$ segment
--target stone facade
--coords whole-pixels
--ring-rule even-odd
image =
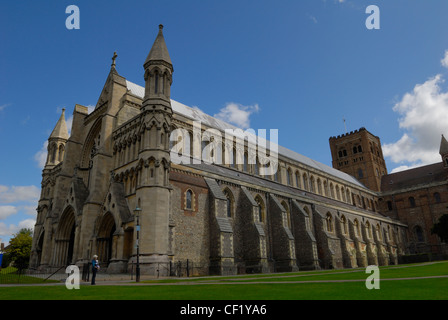
[[[31,262],[33,268],[53,269],[70,264],[84,265],[95,253],[108,272],[128,272],[136,260],[138,243],[141,273],[167,275],[174,271],[167,266],[186,260],[198,267],[193,271],[198,274],[230,274],[306,270],[324,268],[345,268],[364,267],[370,264],[395,265],[408,246],[404,235],[408,227],[398,216],[387,216],[379,212],[379,193],[366,187],[350,175],[324,165],[281,147],[277,159],[271,158],[271,164],[278,167],[278,171],[269,175],[260,175],[261,162],[266,164],[250,143],[236,139],[220,144],[210,136],[211,129],[223,134],[227,124],[170,99],[173,70],[161,27],[144,65],[145,87],[138,86],[117,73],[114,55],[112,66],[94,111],[88,114],[85,107],[78,105],[74,108],[71,135],[67,133],[63,113],[49,139],[49,155],[43,172],[42,189],[34,235]],[[202,152],[201,147],[216,146],[210,158],[223,155],[223,159],[243,159],[236,163],[208,161],[192,161]],[[172,158],[186,150],[190,151],[186,163],[175,162]],[[186,134],[180,140],[172,133],[180,128]],[[199,120],[202,124],[198,134],[194,122]]]
[[[379,199],[380,209],[387,215],[395,219],[399,219],[408,225],[406,236],[407,252],[414,254],[429,253],[433,255],[444,255],[448,254],[448,248],[447,244],[441,242],[437,235],[431,234],[431,229],[441,216],[447,213],[448,203],[448,169],[444,167],[443,162],[437,163],[384,176],[382,182],[384,191]]]
[[[388,174],[383,157],[379,138],[373,135],[364,128],[352,132],[336,137],[331,137],[330,142],[334,167],[356,176],[357,172],[363,171],[360,181],[370,188],[379,192],[373,207],[381,213],[404,223],[408,226],[404,235],[406,246],[406,252],[410,254],[417,254],[426,253],[436,255],[448,255],[448,246],[435,235],[431,235],[431,228],[446,211],[448,207],[448,150],[448,143],[443,136],[440,145],[441,162],[390,174]],[[375,254],[382,261],[387,260],[387,254],[396,250],[389,243],[385,243]],[[363,205],[369,201],[361,198]],[[375,241],[382,241],[380,237]]]

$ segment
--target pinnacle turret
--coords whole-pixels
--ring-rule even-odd
[[[444,155],[448,154],[448,142],[444,136],[443,135],[442,133],[441,143],[440,144],[439,154],[443,156]]]
[[[69,137],[68,131],[65,119],[65,109],[62,109],[62,113],[57,123],[50,136],[50,139],[54,138],[58,138],[67,140]]]
[[[157,109],[167,112],[171,112],[170,91],[172,80],[173,66],[168,51],[163,34],[163,26],[159,24],[159,32],[147,57],[144,63],[145,94],[142,109],[146,110],[149,108],[154,111]]]
[[[65,153],[65,145],[69,137],[67,126],[65,118],[65,109],[62,109],[62,113],[59,119],[48,140],[48,154],[46,163],[45,168],[50,168],[58,164],[63,161]]]

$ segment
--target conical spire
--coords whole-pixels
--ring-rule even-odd
[[[52,138],[61,138],[66,140],[70,137],[69,136],[65,119],[65,109],[66,108],[62,109],[62,113],[55,127],[50,136],[50,140]]]
[[[159,24],[159,32],[149,53],[143,65],[145,70],[144,76],[145,82],[145,95],[143,101],[142,108],[143,112],[149,108],[153,111],[160,110],[163,112],[172,112],[170,101],[170,89],[172,82],[172,74],[174,70],[163,35],[163,26]]]
[[[163,34],[163,25],[159,24],[159,32],[149,53],[145,61],[144,65],[146,68],[146,65],[152,61],[163,62],[165,62],[172,66],[172,64],[168,51]]]

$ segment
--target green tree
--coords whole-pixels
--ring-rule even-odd
[[[23,228],[10,239],[10,244],[6,252],[9,258],[14,264],[19,270],[28,268],[31,251],[32,243],[32,237],[33,231],[30,229]]]
[[[435,234],[440,238],[442,242],[448,243],[448,214],[443,214],[439,219],[437,223],[433,226],[431,230],[431,234]]]

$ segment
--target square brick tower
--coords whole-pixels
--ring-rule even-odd
[[[387,170],[383,155],[379,137],[372,134],[363,127],[358,130],[353,131],[349,133],[330,138],[329,140],[332,158],[332,164],[333,168],[337,169],[353,176],[370,189],[376,191],[380,191],[381,185],[381,177],[387,173]]]

